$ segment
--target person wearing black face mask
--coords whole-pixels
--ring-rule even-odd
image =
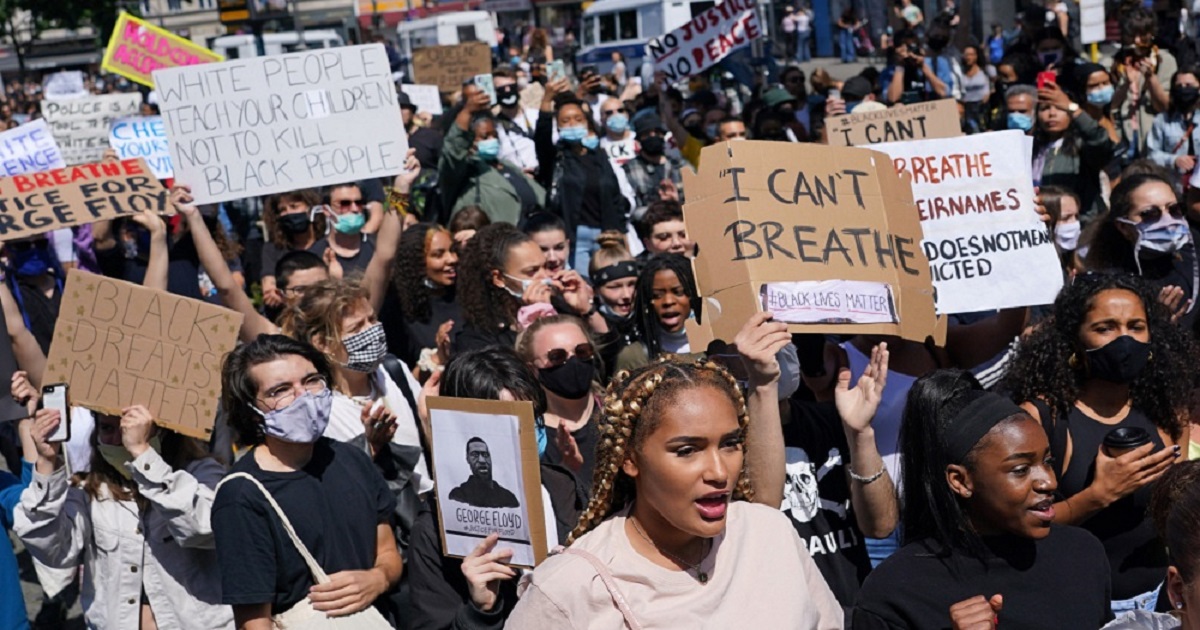
[[[1104,544],[1112,574],[1112,611],[1117,614],[1135,607],[1153,609],[1153,601],[1168,564],[1165,549],[1146,514],[1153,483],[1180,455],[1180,443],[1186,436],[1188,406],[1195,375],[1196,343],[1171,321],[1168,311],[1158,300],[1158,291],[1133,275],[1089,273],[1078,277],[1058,295],[1052,318],[1024,339],[1011,364],[1005,388],[1047,431],[1062,498],[1054,507],[1054,522],[1087,528]],[[1104,445],[1106,436],[1116,428],[1139,429],[1149,435],[1150,442],[1123,453]]]
[[[25,320],[26,327],[30,330],[44,353],[48,354],[60,306],[65,275],[47,237],[43,234],[27,239],[9,241],[4,244],[5,266],[4,272],[11,292],[17,303]]]
[[[545,393],[547,404],[544,420],[547,438],[546,461],[563,465],[575,472],[578,479],[591,480],[595,462],[594,455],[598,434],[597,430],[601,408],[598,398],[596,355],[595,347],[583,322],[572,316],[554,315],[536,320],[525,329],[517,339],[516,348],[518,355],[533,368]]]
[[[1175,173],[1185,180],[1195,168],[1198,150],[1196,129],[1197,119],[1196,109],[1200,98],[1200,68],[1188,67],[1175,73],[1171,80],[1170,103],[1167,111],[1156,115],[1147,142],[1147,153],[1149,158],[1158,165]]]
[[[522,107],[519,88],[515,78],[508,69],[499,69],[492,74],[497,95],[498,111],[496,117],[497,135],[500,142],[499,158],[519,166],[528,173],[536,172],[539,164],[533,136],[538,115],[537,110]]]
[[[262,251],[262,285],[264,301],[268,307],[281,308],[286,300],[278,287],[274,273],[277,264],[282,257],[291,251],[309,251],[320,256],[324,250],[316,251],[319,238],[325,234],[325,214],[314,210],[321,201],[318,194],[311,190],[297,190],[271,197],[268,201],[263,217],[267,238]]]
[[[666,129],[660,117],[654,114],[643,114],[634,121],[634,126],[638,148],[637,156],[623,165],[627,178],[635,193],[636,206],[631,214],[634,219],[642,216],[649,205],[655,201],[666,200],[683,201],[682,162],[666,156]]]

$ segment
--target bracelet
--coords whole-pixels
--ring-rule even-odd
[[[886,466],[882,465],[881,466],[880,470],[874,474],[868,477],[864,477],[856,474],[851,466],[847,467],[851,478],[863,485],[867,485],[879,479],[886,471]]]
[[[392,188],[387,190],[388,194],[387,200],[389,210],[397,212],[402,216],[407,215],[409,210],[409,195],[406,193],[402,193]]]

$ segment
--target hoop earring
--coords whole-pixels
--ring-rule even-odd
[[[1068,365],[1073,369],[1078,369],[1079,365],[1077,354],[1073,352],[1068,360]]]

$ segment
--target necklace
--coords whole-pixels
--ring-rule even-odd
[[[655,548],[655,549],[675,562],[686,567],[688,571],[695,571],[698,579],[702,585],[707,583],[708,579],[708,573],[700,569],[704,556],[703,552],[699,561],[695,563],[690,563],[667,551],[656,544],[645,532],[634,518],[630,517],[629,519],[640,536]]]

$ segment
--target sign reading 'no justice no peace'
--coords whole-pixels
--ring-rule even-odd
[[[381,43],[157,70],[153,73],[168,137],[176,181],[190,185],[197,203],[212,203],[397,174],[403,170],[407,140],[386,53]]]

